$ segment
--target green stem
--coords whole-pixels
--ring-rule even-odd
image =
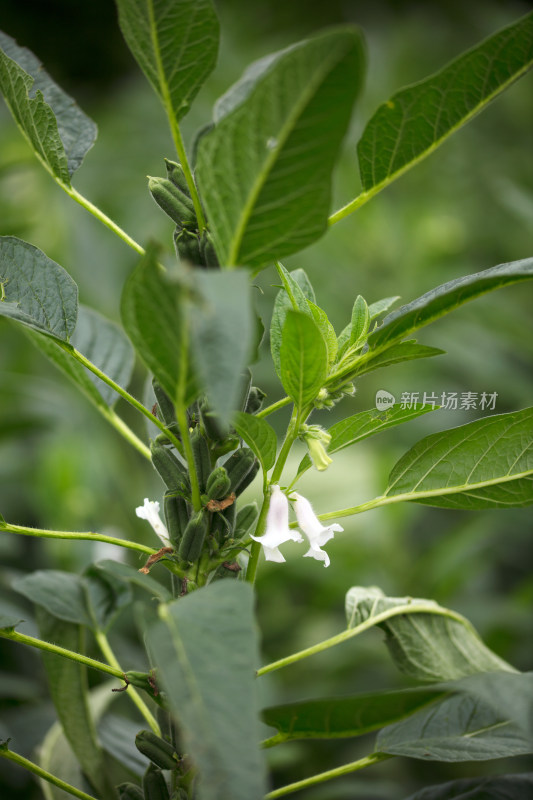
[[[114,381],[81,353],[74,348],[71,344],[66,343],[62,343],[56,340],[59,345],[70,355],[118,393],[125,400],[147,418],[163,432],[180,452],[182,452],[182,447],[181,443],[167,427],[140,402],[126,390]]]
[[[94,541],[99,541],[151,555],[155,554],[157,550],[134,542],[93,532],[77,532],[57,531],[20,526],[0,521],[0,531],[4,531],[13,533],[53,539],[68,539]]]
[[[97,800],[94,796],[90,795],[79,789],[71,785],[43,769],[33,762],[18,754],[10,750],[5,746],[0,746],[0,757],[3,757],[30,771],[39,777],[56,786],[66,792],[82,800]]]
[[[340,777],[365,768],[384,760],[393,757],[392,755],[377,752],[356,761],[313,776],[290,784],[268,793],[264,796],[264,800],[272,800],[300,790],[306,788],[325,782],[334,778]]]
[[[156,735],[161,736],[161,730],[155,718],[146,704],[137,691],[131,684],[128,688],[127,694],[132,701],[136,706],[152,730]],[[112,650],[104,631],[95,631],[95,638],[107,662],[113,667],[122,673],[123,671]]]
[[[157,67],[158,79],[162,102],[166,112],[170,127],[173,140],[189,189],[195,210],[200,234],[206,226],[205,219],[196,187],[187,157],[178,121],[175,114],[168,84],[166,78],[162,61],[156,23],[154,17],[153,0],[147,3],[150,20],[150,34],[152,43],[153,53]]]
[[[41,650],[65,657],[89,667],[111,675],[121,680],[124,680],[122,671],[92,658],[36,638],[23,634],[11,629],[0,629],[0,637],[31,646]]]
[[[194,510],[199,511],[202,507],[198,477],[191,444],[186,409],[180,401],[176,405],[176,417],[182,440],[184,453],[187,462],[191,487],[191,499]]]
[[[52,175],[57,184],[73,199],[111,230],[129,246],[139,254],[144,256],[145,252],[143,247],[132,238],[100,209],[92,203],[74,188]]]
[[[151,461],[151,456],[149,448],[145,445],[129,427],[116,413],[113,408],[101,409],[104,416],[123,437],[147,459]]]
[[[376,185],[370,189],[359,194],[356,198],[340,209],[332,214],[328,219],[328,225],[330,226],[350,215],[352,213],[365,204],[384,188],[387,184],[385,182]]]
[[[297,662],[315,654],[324,651],[349,639],[393,617],[404,614],[421,613],[441,615],[455,620],[461,623],[477,636],[475,630],[468,620],[459,614],[448,609],[437,607],[433,603],[405,604],[389,609],[370,617],[362,623],[308,648],[271,663],[259,669],[256,674],[260,676]]]
[[[292,402],[291,397],[285,397],[281,399],[255,414],[256,418],[263,418],[288,405]]]

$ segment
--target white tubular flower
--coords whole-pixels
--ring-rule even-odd
[[[328,554],[320,547],[333,537],[335,532],[344,530],[339,524],[335,523],[325,527],[316,516],[309,501],[304,497],[294,492],[292,497],[299,526],[308,538],[310,545],[309,550],[303,556],[311,557],[324,562],[325,567],[329,567],[330,561]]]
[[[144,505],[136,508],[136,515],[140,518],[148,521],[159,538],[165,547],[167,547],[171,545],[167,530],[159,515],[160,506],[158,501],[151,501],[146,498],[144,500]]]
[[[278,485],[271,486],[272,493],[267,518],[266,529],[265,534],[261,537],[250,536],[251,538],[260,543],[263,547],[264,553],[266,560],[278,562],[284,562],[285,558],[279,550],[279,546],[288,540],[292,540],[298,542],[302,542],[303,538],[298,532],[289,528],[289,504],[287,498]]]

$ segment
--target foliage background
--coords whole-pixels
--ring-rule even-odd
[[[404,303],[446,280],[531,255],[533,210],[531,138],[533,80],[530,75],[509,90],[433,156],[326,235],[317,245],[285,261],[287,268],[305,267],[338,332],[347,323],[354,297],[360,292],[369,302],[398,293]],[[258,584],[258,608],[265,663],[338,632],[343,626],[343,598],[350,585],[379,585],[387,594],[429,597],[470,617],[490,647],[522,670],[531,669],[533,577],[530,510],[457,512],[412,505],[384,508],[345,521],[345,532],[328,545],[333,565],[327,570],[289,550],[287,565],[261,565]],[[0,511],[11,522],[53,529],[98,530],[151,542],[147,527],[134,517],[134,506],[163,493],[155,474],[6,319],[0,319]],[[121,40],[112,0],[76,4],[75,15],[68,0],[3,0],[0,27],[38,55],[50,73],[99,125],[99,139],[74,182],[78,188],[143,243],[152,237],[164,242],[172,258],[172,227],[147,194],[146,175],[164,174],[163,157],[174,154],[163,113]],[[251,61],[325,26],[347,21],[360,23],[368,37],[369,75],[336,176],[334,209],[350,199],[360,188],[354,154],[359,133],[376,106],[401,86],[427,76],[468,47],[531,9],[524,2],[343,2],[219,0],[223,37],[219,66],[202,90],[184,127],[187,140],[209,118],[211,105]],[[422,342],[447,349],[447,356],[395,367],[384,382],[379,371],[361,379],[355,398],[343,400],[350,413],[373,407],[376,389],[400,392],[498,392],[497,413],[531,405],[531,288],[519,286],[479,299],[422,333]],[[137,260],[133,252],[62,194],[34,159],[2,105],[0,109],[0,234],[14,234],[36,245],[69,270],[80,287],[80,300],[117,320],[121,286]],[[360,502],[382,492],[390,466],[408,447],[427,433],[471,421],[480,414],[472,411],[441,411],[339,454],[326,474],[307,473],[299,488],[320,512]],[[409,685],[390,665],[379,631],[374,632],[261,680],[265,703]],[[54,719],[39,656],[8,642],[1,646],[0,712],[18,750],[28,756]],[[426,784],[459,777],[532,768],[525,757],[506,762],[445,765],[396,759],[367,772],[306,793],[310,800],[365,797],[398,800]],[[79,571],[94,559],[117,556],[88,543],[47,542],[5,534],[0,539],[0,599],[32,625],[32,609],[8,587],[16,576],[41,567]],[[373,749],[370,736],[354,742],[294,743],[268,752],[278,785],[359,757]],[[127,666],[142,665],[132,614],[124,614],[111,638]],[[4,764],[0,784],[11,798],[41,798],[40,791],[24,773]],[[270,268],[257,277],[256,299],[267,327],[278,280]],[[265,343],[253,376],[274,402],[281,394]],[[144,424],[122,404],[118,409],[142,436]],[[145,378],[139,367],[133,392],[142,397]],[[328,426],[336,420],[334,410],[315,419]],[[131,713],[121,700],[117,709]]]

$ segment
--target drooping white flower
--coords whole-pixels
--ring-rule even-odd
[[[289,529],[289,504],[287,498],[278,485],[272,485],[271,490],[272,493],[267,518],[265,534],[260,537],[251,536],[251,538],[260,543],[263,547],[266,560],[280,562],[284,562],[285,559],[278,547],[285,542],[291,540],[298,542],[302,542],[303,538],[298,531]]]
[[[315,514],[309,501],[298,493],[294,493],[292,497],[299,526],[307,537],[311,546],[304,556],[311,557],[324,562],[325,567],[329,566],[330,560],[328,554],[320,547],[333,537],[335,532],[344,530],[339,524],[335,523],[324,527]]]
[[[136,508],[136,515],[140,518],[148,521],[159,538],[165,547],[167,547],[171,545],[167,530],[159,515],[160,505],[158,501],[151,501],[146,498],[144,500],[144,505]]]

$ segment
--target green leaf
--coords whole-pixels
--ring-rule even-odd
[[[198,151],[197,175],[220,263],[229,266],[241,265],[258,268],[310,244],[326,231],[331,192],[331,174],[362,82],[364,70],[364,48],[358,28],[345,26],[299,43],[251,65],[239,83],[220,100],[215,111],[216,126],[200,140]]]
[[[288,310],[293,309],[309,314],[312,310],[307,301],[314,303],[315,299],[314,291],[307,275],[303,269],[296,269],[289,273],[283,266],[279,264],[282,274],[285,288],[281,288],[276,297],[273,309],[270,330],[270,340],[271,352],[276,372],[280,377],[280,352],[283,328]],[[294,301],[293,305],[289,291]]]
[[[277,437],[275,431],[265,419],[258,418],[253,415],[242,412],[238,412],[234,419],[233,424],[238,434],[254,452],[260,460],[264,472],[266,472],[274,466],[276,456],[277,442]]]
[[[386,597],[378,587],[351,587],[346,596],[346,612],[349,630],[385,612],[392,612],[390,617],[376,624],[385,631],[387,647],[398,669],[416,679],[423,681],[453,680],[480,672],[502,671],[515,672],[512,667],[487,648],[469,622],[431,600],[407,597],[399,598]],[[408,607],[394,616],[394,609]]]
[[[386,692],[376,692],[336,698],[328,698],[291,703],[270,707],[260,712],[263,722],[276,728],[278,733],[275,738],[276,742],[314,738],[327,739],[353,737],[365,734],[402,719],[446,694],[446,688],[438,686]]]
[[[280,355],[280,370],[282,383],[285,390],[294,402],[297,409],[301,410],[315,399],[325,382],[327,374],[327,347],[319,329],[311,317],[300,312],[289,310],[286,316],[286,320],[283,328]]]
[[[262,755],[258,747],[259,735],[256,707],[254,671],[257,665],[257,635],[253,612],[253,595],[251,586],[241,582],[219,581],[161,608],[161,621],[149,627],[146,634],[148,645],[172,712],[178,720],[184,736],[186,751],[199,770],[200,778],[198,787],[200,800],[261,800],[266,790]]]
[[[254,331],[254,321],[251,308],[248,274],[243,270],[228,272],[210,270],[195,272],[195,285],[199,294],[191,319],[191,349],[199,379],[207,395],[210,407],[217,413],[222,424],[229,424],[237,407],[241,392],[242,372],[247,365],[250,354],[250,344]]]
[[[42,657],[53,702],[65,736],[83,771],[90,782],[105,799],[113,797],[112,788],[107,786],[103,764],[103,755],[97,741],[95,726],[88,709],[86,669],[78,663],[54,654],[43,652]],[[84,652],[82,630],[78,625],[57,618],[38,606],[36,616],[42,638],[74,651]]]
[[[392,296],[390,297],[384,298],[371,304],[368,306],[370,321],[374,320],[376,318],[381,314],[388,310],[401,296]]]
[[[361,412],[338,422],[327,431],[331,436],[331,441],[327,448],[329,456],[357,442],[379,433],[387,429],[409,421],[436,409],[429,405],[415,404],[410,408],[402,408],[400,404],[394,404],[384,412],[373,409]],[[297,474],[301,474],[313,465],[307,454],[301,462]]]
[[[488,706],[481,703],[478,699],[467,694],[457,694],[440,701],[428,709],[424,709],[401,721],[385,728],[379,733],[376,742],[376,751],[415,758],[451,762],[485,760],[533,753],[533,745],[522,733],[519,728],[504,715],[498,715]]]
[[[76,325],[78,305],[78,293],[77,286],[65,270],[34,246],[14,237],[6,236],[0,238],[0,314],[15,320],[41,333],[67,342]]]
[[[97,137],[97,126],[81,110],[76,104],[49,76],[33,53],[25,48],[19,47],[13,39],[0,31],[0,89],[14,118],[36,155],[53,176],[68,186],[72,175],[78,168]]]
[[[216,64],[219,38],[219,23],[211,0],[117,0],[121,31],[132,53],[159,97],[170,119],[180,120],[187,113],[194,98]]]
[[[405,800],[489,800],[521,800],[533,796],[533,773],[510,775],[485,776],[476,778],[455,780],[442,784],[427,787],[410,796]]]
[[[166,274],[156,261],[157,247],[150,245],[142,259],[124,286],[121,303],[121,314],[124,327],[138,354],[157,379],[170,398],[187,406],[194,400],[195,395],[189,355],[188,289],[178,276]]]
[[[132,592],[130,586],[111,572],[100,569],[98,564],[93,564],[85,569],[82,579],[84,586],[87,606],[91,617],[93,630],[108,631],[121,611],[132,603]]]
[[[533,408],[517,412],[487,417],[462,426],[425,437],[403,456],[392,469],[384,497],[406,496],[402,499],[443,507],[473,509],[531,505],[533,501]]]
[[[533,14],[529,14],[520,20],[490,37],[428,78],[401,90],[380,106],[369,122],[358,145],[359,164],[364,192],[376,193],[432,152],[448,137],[480,111],[495,97],[526,72],[533,60]]]
[[[308,300],[307,302],[312,314],[314,320],[322,334],[327,347],[328,359],[328,369],[332,367],[335,362],[338,347],[337,342],[337,337],[334,329],[325,311],[314,303]]]
[[[350,347],[356,348],[362,345],[366,339],[367,334],[370,322],[370,318],[368,306],[362,295],[358,295],[354,303],[352,311],[349,343]]]
[[[70,343],[94,364],[125,389],[129,384],[134,363],[134,353],[130,343],[120,327],[90,308],[80,305],[78,311],[78,321]],[[115,391],[77,361],[70,354],[69,348],[59,344],[49,337],[45,337],[27,328],[25,332],[35,346],[72,380],[79,390],[97,407],[105,411],[120,398]]]
[[[370,372],[383,367],[389,366],[411,360],[441,355],[446,353],[441,349],[419,344],[414,340],[408,340],[380,350],[376,352],[371,350],[354,360],[352,368],[345,370],[350,379]]]
[[[60,620],[83,626],[92,627],[93,623],[87,605],[87,600],[84,584],[80,576],[68,572],[56,570],[38,570],[23,577],[13,582],[13,588],[22,594],[38,606],[42,607],[52,616]]]
[[[152,596],[164,602],[171,600],[172,596],[170,592],[157,580],[148,575],[142,574],[135,568],[127,564],[111,560],[103,560],[92,565],[95,570],[104,575],[116,580],[120,579],[123,582],[132,584],[141,588],[146,591]]]
[[[371,349],[381,349],[395,342],[444,315],[466,302],[492,290],[533,278],[533,258],[503,264],[462,278],[450,281],[432,290],[387,316],[383,322],[384,323],[368,336],[368,344]]]

